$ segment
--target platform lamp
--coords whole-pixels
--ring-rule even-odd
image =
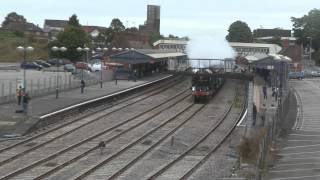
[[[83,48],[79,47],[76,49],[78,52],[83,52],[83,50],[86,54],[85,58],[86,60],[86,62],[88,62],[87,58],[88,60],[88,52],[91,50],[87,47]],[[83,70],[84,66],[81,71],[81,81],[85,80],[84,79],[84,75]]]
[[[101,65],[100,74],[100,86],[102,89],[103,85],[103,79],[102,81],[103,71],[102,73],[103,69],[102,62],[102,57],[100,60],[100,67]],[[99,52],[103,52],[101,51],[105,52],[108,51],[108,48],[105,47],[103,48],[98,47],[98,48],[95,49]]]
[[[58,99],[59,95],[59,69],[60,61],[58,60],[56,64],[57,70],[56,85],[56,99]],[[68,50],[67,49],[66,47],[58,47],[54,46],[50,49],[55,52],[62,51],[60,52],[64,52]]]
[[[23,52],[23,63],[25,66],[26,62],[26,58],[27,52],[30,52],[34,50],[34,48],[30,46],[27,47],[19,46],[18,45],[17,49],[19,52]],[[26,78],[26,69],[24,66],[23,77],[23,92],[25,93],[27,89]]]

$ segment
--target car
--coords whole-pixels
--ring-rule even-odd
[[[85,70],[92,71],[92,70],[88,64],[84,62],[79,62],[75,63],[75,65],[76,69],[81,69]]]
[[[52,65],[48,63],[43,60],[37,60],[33,61],[40,65],[47,68],[51,66]]]
[[[313,77],[320,77],[320,72],[318,71],[312,71],[311,74]]]
[[[74,65],[72,64],[65,64],[64,66],[64,70],[68,72],[75,73],[76,69]]]
[[[47,62],[48,63],[52,65],[53,66],[57,66],[58,65],[59,66],[63,64],[63,61],[60,59],[55,58],[51,59],[48,59]]]
[[[289,72],[288,77],[291,79],[301,79],[299,80],[304,79],[304,72],[303,71],[300,71],[296,72]]]
[[[35,69],[39,70],[43,69],[43,66],[40,65],[35,62],[22,62],[20,67],[24,69]]]
[[[93,72],[100,71],[101,71],[101,63],[95,63],[91,64],[88,64],[88,65],[91,69]]]
[[[63,58],[62,60],[61,58],[62,64],[63,65],[68,64],[72,64],[71,60]]]

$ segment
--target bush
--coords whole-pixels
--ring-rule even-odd
[[[265,134],[265,129],[261,129],[255,136],[249,137],[244,137],[238,146],[239,155],[240,155],[242,161],[248,163],[256,163],[259,156],[260,148],[260,144]]]

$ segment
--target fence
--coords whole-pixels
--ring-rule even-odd
[[[27,91],[31,97],[38,97],[53,94],[56,92],[57,86],[60,92],[71,90],[76,88],[80,88],[81,74],[77,74],[73,75],[67,72],[62,72],[57,76],[39,78],[27,79],[26,81],[27,87]],[[0,84],[0,104],[8,103],[16,100],[16,91],[18,86],[18,82],[10,80],[8,81],[2,81]],[[84,73],[83,77],[86,83],[86,86],[95,85],[100,82],[100,72],[96,73],[98,74],[92,73],[93,74]],[[103,81],[109,81],[113,79],[113,72],[108,70],[103,72]]]
[[[265,120],[264,127],[266,131],[263,137],[260,142],[260,148],[259,156],[257,164],[257,168],[256,179],[264,179],[264,176],[268,166],[268,160],[275,154],[271,154],[276,142],[276,138],[285,134],[290,130],[294,122],[290,121],[293,118],[287,118],[288,115],[294,116],[294,113],[290,112],[291,110],[296,108],[297,102],[294,96],[294,92],[292,90],[287,92],[282,96],[280,102],[279,100],[277,108],[269,109],[265,116]]]

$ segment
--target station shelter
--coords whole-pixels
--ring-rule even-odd
[[[136,77],[140,78],[146,76],[152,75],[154,73],[158,72],[162,72],[174,69],[188,63],[185,63],[187,55],[182,52],[178,52],[174,50],[169,50],[147,49],[142,49],[138,50],[126,50],[110,56],[111,62],[116,63],[123,64],[123,68],[129,72],[134,74]]]
[[[280,89],[280,94],[288,92],[288,75],[291,62],[291,59],[282,55],[270,54],[265,57],[257,60],[251,63],[256,73],[262,77],[264,79],[268,86],[272,87],[276,87]]]

